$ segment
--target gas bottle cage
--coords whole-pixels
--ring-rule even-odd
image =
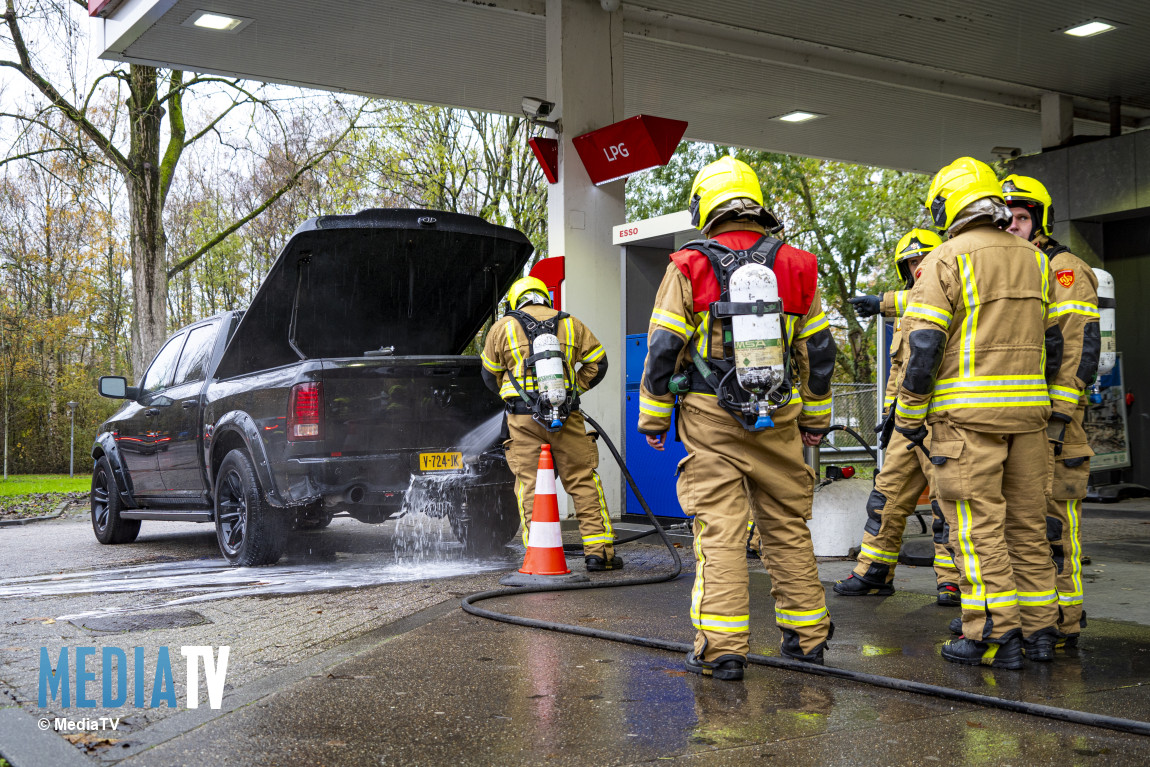
[[[559,324],[571,316],[561,311],[547,320],[538,320],[521,310],[511,310],[506,313],[521,325],[526,338],[529,354],[523,361],[523,383],[518,382],[513,369],[508,369],[507,375],[515,390],[526,405],[532,418],[550,433],[561,429],[572,412],[579,408],[579,397],[577,392],[575,371],[561,351],[534,352],[535,340],[541,336],[549,334],[557,337]],[[552,408],[551,403],[545,403],[538,389],[539,376],[535,373],[536,393],[527,391],[527,376],[529,370],[533,370],[537,361],[559,358],[563,364],[565,400]],[[544,412],[545,408],[555,410],[554,415]],[[512,407],[510,412],[516,412]]]
[[[757,264],[773,270],[776,255],[783,242],[765,236],[749,250],[735,251],[713,240],[698,240],[687,243],[683,248],[697,251],[708,258],[720,289],[720,300],[711,303],[707,320],[699,325],[694,336],[688,341],[694,369],[691,374],[680,374],[672,378],[670,391],[677,395],[693,391],[716,395],[720,405],[748,430],[757,431],[771,424],[768,418],[765,424],[758,405],[760,398],[768,400],[767,413],[789,404],[792,396],[791,355],[790,340],[781,319],[784,312],[783,300],[777,298],[773,301],[735,302],[730,300],[730,285],[732,273],[748,264]],[[734,318],[740,316],[764,317],[771,314],[780,316],[780,332],[783,345],[782,362],[783,376],[766,389],[749,390],[740,385],[734,353],[735,337],[732,326]],[[715,318],[720,321],[724,351],[722,360],[707,359],[703,351],[709,345]]]

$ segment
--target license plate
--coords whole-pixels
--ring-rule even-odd
[[[420,470],[426,472],[459,470],[463,469],[462,457],[462,453],[458,452],[449,452],[447,453],[423,453],[419,454],[420,464]]]

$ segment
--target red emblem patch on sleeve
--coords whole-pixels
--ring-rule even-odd
[[[1073,270],[1061,270],[1056,273],[1056,279],[1064,288],[1069,288],[1074,284],[1075,276]]]

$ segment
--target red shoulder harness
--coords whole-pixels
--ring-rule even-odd
[[[814,254],[783,244],[777,252],[773,269],[778,279],[779,295],[786,313],[805,316],[813,302],[817,286],[817,260]],[[707,256],[695,250],[685,249],[672,254],[670,258],[692,284],[693,311],[697,313],[709,310],[710,304],[720,299],[719,285]],[[747,230],[721,233],[714,239],[732,250],[743,250],[752,248],[762,235]]]

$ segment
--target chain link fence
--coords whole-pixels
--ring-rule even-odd
[[[831,423],[850,427],[877,449],[877,436],[873,430],[879,419],[876,389],[876,384],[856,383],[832,383],[832,398]],[[854,438],[842,431],[835,431],[830,435],[822,451],[824,460],[831,458],[838,450],[861,451],[862,449]]]

